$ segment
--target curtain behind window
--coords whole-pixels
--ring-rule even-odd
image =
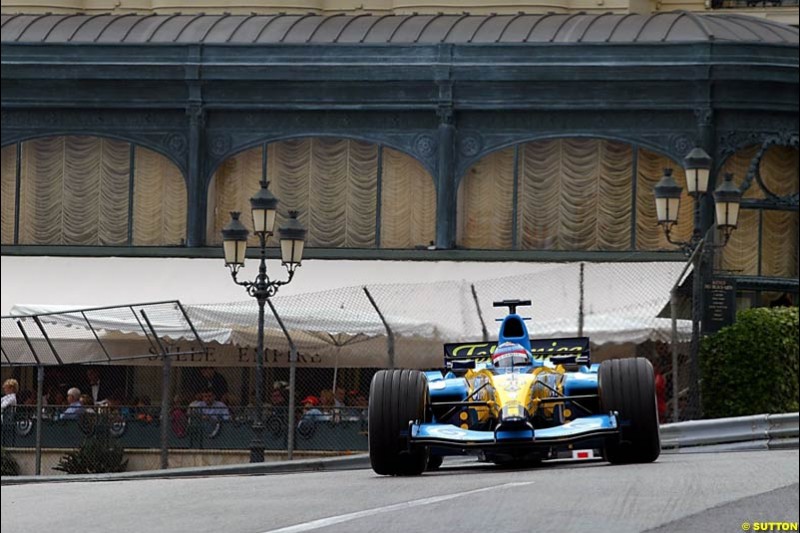
[[[89,245],[121,245],[127,242],[127,204],[129,173],[129,143],[87,136],[68,136],[37,139],[22,143],[19,244]]]
[[[299,219],[308,230],[307,245],[314,247],[339,248],[374,248],[376,244],[378,145],[354,140],[329,138],[302,138],[270,143],[267,147],[267,173],[271,190],[280,201],[276,228],[284,222],[289,210],[299,210]],[[381,248],[407,248],[427,244],[435,237],[435,192],[432,179],[420,164],[405,154],[385,148],[383,154],[381,214]],[[256,147],[229,158],[216,172],[209,196],[213,210],[207,238],[210,244],[221,243],[221,229],[229,222],[229,211],[236,210],[242,212],[241,220],[248,228],[252,228],[249,199],[258,189],[262,173],[262,147]],[[277,245],[277,234],[269,240],[269,245]],[[251,236],[251,244],[256,244],[255,236]]]
[[[11,145],[2,148],[2,156],[1,154],[2,169],[0,183],[0,208],[1,220],[0,225],[2,236],[1,240],[3,244],[13,244],[14,234],[15,212],[16,163],[17,145]]]
[[[633,148],[628,144],[598,139],[571,138],[530,142],[519,146],[519,166],[517,216],[517,231],[520,249],[557,250],[630,250],[633,201]],[[507,249],[512,248],[514,148],[508,148],[488,155],[471,167],[462,181],[459,193],[458,244],[466,248]],[[661,177],[664,166],[676,166],[665,158],[646,150],[639,150],[640,180],[637,196],[637,243],[641,249],[672,248],[665,240],[656,224],[652,187]],[[687,220],[681,220],[679,235],[693,223],[690,215]],[[678,179],[682,179],[682,173],[676,172]]]
[[[793,277],[798,276],[798,212],[762,210],[761,274],[766,276]],[[759,233],[759,210],[743,209],[740,213],[738,228],[732,233],[728,244],[719,255],[719,267],[737,274],[758,275]],[[761,161],[760,172],[765,185],[775,194],[781,196],[798,193],[798,150],[789,147],[775,146],[767,151]],[[721,170],[720,177],[729,172],[734,174],[734,182],[739,186],[745,178],[752,159],[759,151],[756,145],[740,150],[726,161]],[[755,179],[745,193],[744,198],[765,198],[766,194]]]

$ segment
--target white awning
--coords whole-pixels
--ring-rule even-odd
[[[310,358],[330,358],[329,366],[385,366],[388,362],[386,320],[394,340],[396,365],[415,367],[439,366],[442,343],[482,340],[484,325],[489,339],[496,338],[496,320],[503,317],[507,309],[492,307],[494,301],[506,299],[531,299],[532,307],[519,309],[519,313],[530,318],[529,330],[533,338],[566,337],[578,335],[582,283],[584,304],[583,333],[597,345],[669,341],[672,321],[656,317],[669,301],[669,293],[685,266],[680,263],[586,263],[581,284],[580,264],[527,264],[528,272],[511,276],[413,283],[368,283],[300,294],[282,294],[271,300],[301,354]],[[224,364],[231,364],[236,354],[224,346],[251,348],[256,344],[257,306],[253,299],[228,303],[202,304],[184,303],[183,308],[202,340],[215,344]],[[123,309],[91,311],[92,327],[114,342],[134,342],[145,334],[136,315]],[[53,313],[42,317],[43,322],[57,328],[73,328],[63,336],[74,341],[74,329],[86,329],[86,319],[79,313],[65,313],[77,306],[59,305],[17,305],[11,310],[14,315]],[[195,341],[194,333],[180,313],[153,316],[153,326],[160,336],[175,345]],[[385,282],[399,264],[408,272],[427,265],[435,268],[441,264],[382,262],[356,262],[369,280],[382,267]],[[269,308],[266,313],[266,333],[270,349],[286,352],[289,345]],[[481,263],[482,269],[471,273],[498,274],[504,264]],[[452,263],[451,276],[469,272],[468,264]],[[679,335],[684,336],[690,330],[687,321],[678,321]],[[380,311],[380,316],[363,289],[365,285]],[[133,346],[122,349],[124,353],[137,350]],[[336,269],[335,262],[320,265]],[[11,340],[4,329],[4,344]],[[313,267],[298,274],[309,275]],[[217,284],[233,284],[226,280]]]

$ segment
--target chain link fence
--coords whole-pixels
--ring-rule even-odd
[[[2,379],[17,381],[16,405],[3,409],[4,474],[7,456],[14,459],[24,474],[149,469],[248,461],[253,439],[261,434],[268,459],[366,452],[369,387],[373,374],[381,368],[442,368],[442,343],[496,340],[498,323],[506,310],[493,308],[493,301],[515,298],[533,300],[532,308],[520,308],[533,338],[588,336],[592,339],[593,363],[614,357],[646,356],[656,368],[659,410],[663,422],[679,420],[689,386],[687,369],[691,323],[685,319],[680,289],[676,293],[676,321],[670,319],[670,294],[682,281],[684,265],[679,263],[531,264],[531,274],[473,281],[372,285],[273,298],[266,312],[261,398],[256,398],[257,360],[257,303],[253,300],[226,304],[188,305],[172,302],[46,313],[33,307],[14,310],[32,315],[2,318]],[[263,422],[263,434],[258,431],[257,422]]]

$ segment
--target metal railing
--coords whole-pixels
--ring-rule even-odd
[[[786,7],[798,6],[798,0],[712,0],[711,5],[712,9],[730,9],[753,8]]]
[[[783,414],[766,414],[727,418],[690,421],[661,425],[661,443],[663,448],[680,448],[741,443],[758,443],[758,448],[786,447],[793,444],[796,448],[798,437],[798,413],[787,413]]]

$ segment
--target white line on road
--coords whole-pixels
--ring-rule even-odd
[[[460,497],[488,491],[529,485],[534,482],[512,482],[468,491],[425,498],[346,514],[319,519],[265,532],[263,533],[297,533],[309,531],[370,516],[432,504],[450,500]]]

